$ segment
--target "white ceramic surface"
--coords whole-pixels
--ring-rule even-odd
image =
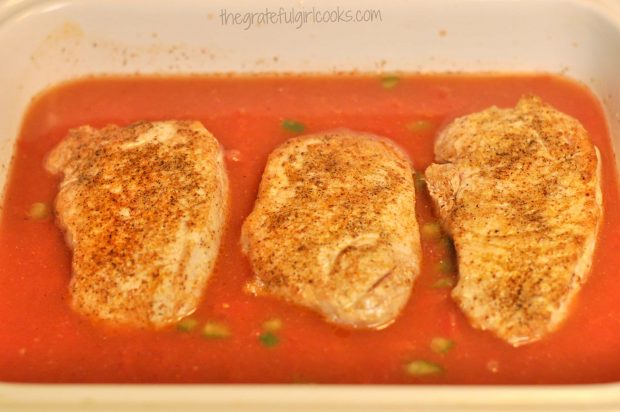
[[[559,73],[583,82],[595,92],[605,107],[616,153],[620,144],[620,0],[388,0],[264,0],[259,2],[244,0],[0,0],[0,181],[3,187],[23,112],[32,97],[50,85],[76,77],[99,74],[150,73],[164,74],[234,72],[324,72],[357,70],[366,72],[527,71]],[[620,384],[549,387],[398,386],[214,385],[31,385],[0,383],[0,411],[146,410],[153,411],[257,410],[272,411],[295,410],[373,411],[380,410],[415,410],[564,411],[573,410],[620,411]],[[232,14],[270,10],[279,13],[281,6],[285,11],[338,10],[379,10],[373,22],[356,22],[289,24],[232,24]],[[231,13],[228,24],[222,24],[222,12]]]

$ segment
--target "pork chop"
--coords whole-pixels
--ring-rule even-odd
[[[412,167],[406,155],[386,139],[345,130],[338,130],[290,139],[270,154],[263,176],[254,209],[244,223],[242,231],[242,248],[249,258],[256,276],[247,284],[247,290],[258,295],[271,295],[315,310],[334,323],[365,328],[381,328],[393,322],[407,301],[420,266],[420,244],[415,209],[415,193]]]
[[[587,132],[577,120],[532,97],[523,97],[513,109],[492,108],[456,119],[439,136],[434,147],[437,163],[425,170],[428,187],[444,227],[453,238],[458,257],[459,280],[451,295],[475,327],[491,331],[514,346],[539,340],[558,327],[567,315],[570,304],[585,281],[590,268],[602,214],[602,196],[600,188],[600,157]]]
[[[226,215],[228,185],[221,148],[216,139],[197,121],[139,122],[128,127],[108,126],[99,130],[86,126],[71,130],[68,135],[50,154],[46,166],[51,173],[64,175],[55,204],[58,224],[65,230],[67,241],[73,250],[73,276],[70,284],[71,304],[76,311],[87,316],[120,324],[160,327],[172,323],[194,311],[215,263]]]

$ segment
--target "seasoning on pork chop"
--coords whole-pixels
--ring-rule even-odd
[[[418,225],[415,212],[415,193],[412,167],[406,155],[386,139],[345,130],[329,132],[290,139],[271,153],[263,175],[254,209],[243,225],[242,240],[243,250],[249,257],[256,277],[246,286],[252,294],[271,295],[316,310],[331,322],[357,327],[378,328],[388,325],[395,319],[409,298],[413,283],[418,274],[421,257]]]
[[[492,108],[456,119],[440,135],[435,145],[435,154],[439,164],[433,164],[425,171],[429,190],[445,229],[453,237],[458,256],[459,280],[451,295],[475,327],[491,331],[514,346],[536,341],[557,328],[567,315],[569,306],[585,281],[590,268],[602,213],[602,196],[600,188],[600,157],[587,132],[578,121],[546,104],[536,97],[523,97],[514,109]]]
[[[86,126],[71,130],[68,135],[50,154],[46,166],[51,173],[64,175],[56,201],[57,221],[66,233],[67,241],[73,250],[73,275],[70,286],[72,308],[84,315],[121,324],[158,327],[169,324],[194,311],[216,260],[226,214],[228,186],[221,148],[216,139],[197,121],[138,122],[127,127],[109,126],[99,130]]]

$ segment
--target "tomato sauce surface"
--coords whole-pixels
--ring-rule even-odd
[[[83,79],[53,88],[35,98],[24,119],[6,189],[0,235],[0,380],[22,382],[127,382],[268,383],[553,384],[609,382],[620,380],[620,252],[620,222],[618,188],[612,148],[602,108],[587,88],[559,77],[543,75],[405,75],[388,80],[373,76],[286,76],[162,78],[152,77]],[[314,312],[271,298],[249,296],[242,287],[253,275],[239,244],[241,223],[251,211],[267,156],[278,145],[298,133],[281,126],[284,120],[296,120],[310,133],[343,127],[389,137],[406,150],[419,172],[433,162],[433,143],[439,128],[456,117],[492,106],[512,107],[523,94],[533,94],[581,121],[602,153],[603,169],[604,218],[591,273],[561,329],[539,342],[515,349],[487,332],[473,329],[450,297],[450,287],[436,287],[447,276],[441,262],[448,258],[444,240],[423,236],[423,267],[405,310],[393,325],[379,331],[352,330],[331,325]],[[52,205],[60,182],[44,170],[45,157],[72,127],[89,124],[98,128],[111,123],[126,125],[137,120],[200,119],[226,149],[231,196],[230,214],[217,264],[197,311],[190,317],[198,322],[194,330],[182,331],[175,327],[157,331],[116,328],[90,321],[71,311],[68,288],[71,276],[71,253],[52,217],[36,221],[27,214],[35,202]],[[418,188],[417,214],[421,225],[436,221],[424,186]],[[442,371],[421,377],[406,372],[406,364],[420,359],[440,366]],[[231,336],[209,340],[200,332],[207,321],[226,325]],[[446,354],[432,350],[430,341],[438,336],[455,342]],[[276,318],[282,326],[266,338],[263,323]]]

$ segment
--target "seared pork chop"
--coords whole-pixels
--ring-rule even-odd
[[[139,122],[127,127],[109,126],[99,130],[86,126],[71,130],[68,135],[50,154],[47,163],[48,171],[64,176],[56,201],[57,220],[66,233],[67,240],[73,251],[73,276],[70,284],[71,302],[74,309],[84,315],[121,324],[158,327],[169,324],[194,311],[215,263],[226,214],[228,185],[221,148],[217,141],[199,122],[192,121]]]
[[[254,209],[243,225],[242,245],[251,262],[256,277],[246,286],[250,292],[259,295],[271,295],[316,310],[331,322],[357,327],[380,328],[393,322],[407,301],[420,265],[420,244],[415,209],[415,193],[412,167],[406,155],[385,139],[346,130],[329,132],[290,139],[270,155],[263,175]]]
[[[458,255],[459,281],[451,294],[474,326],[491,331],[514,346],[538,340],[557,328],[566,316],[570,304],[584,282],[590,269],[602,212],[602,197],[600,187],[600,157],[587,132],[578,121],[545,104],[538,97],[525,97],[512,109],[492,108],[456,119],[439,136],[435,146],[436,163],[425,170],[428,187],[444,227],[453,238]]]

